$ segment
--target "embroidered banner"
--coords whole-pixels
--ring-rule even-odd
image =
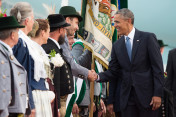
[[[83,18],[84,20],[84,33],[82,33],[83,41],[83,42],[86,48],[92,51],[93,55],[103,66],[107,68],[110,60],[112,58],[110,58],[112,46],[112,41],[114,32],[113,21],[114,15],[116,10],[117,10],[116,6],[110,3],[110,0],[87,0],[86,8],[82,9],[82,13],[84,9],[85,11],[85,18]]]

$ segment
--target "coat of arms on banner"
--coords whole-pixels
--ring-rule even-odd
[[[112,6],[110,0],[87,0],[86,11],[85,17],[84,32],[83,41],[86,47],[92,51],[93,55],[103,66],[107,68],[108,64],[109,64],[112,46],[112,39],[114,28],[112,25],[113,25],[113,17],[115,12],[112,11],[116,11],[116,7]]]

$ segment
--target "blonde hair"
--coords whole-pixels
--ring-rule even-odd
[[[33,11],[33,10],[30,4],[26,2],[19,2],[15,4],[12,8],[10,12],[10,15],[15,17],[20,24],[22,24],[25,19],[31,16],[31,15]]]
[[[39,24],[35,19],[34,22],[33,26],[32,31],[31,30],[28,34],[29,37],[34,38],[36,35],[36,33],[39,28]]]

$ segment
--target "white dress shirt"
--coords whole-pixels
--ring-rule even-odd
[[[48,38],[53,41],[57,46],[60,50],[61,48],[58,42],[50,37]]]
[[[135,33],[135,29],[134,26],[132,30],[127,36],[125,35],[124,34],[125,38],[125,43],[126,41],[126,37],[129,37],[130,39],[131,45],[131,49],[132,51],[134,37]]]

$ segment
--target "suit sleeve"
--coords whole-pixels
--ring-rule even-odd
[[[71,53],[76,61],[76,62],[82,66],[87,68],[91,68],[91,64],[92,56],[91,52],[87,50],[84,51],[83,45],[82,47],[80,44],[77,44],[75,45],[74,46],[72,49]]]
[[[106,82],[110,80],[114,80],[114,78],[117,78],[119,76],[120,72],[120,65],[119,65],[117,57],[115,51],[115,47],[113,44],[111,56],[111,60],[109,64],[108,70],[104,72],[100,73],[99,74],[100,78],[99,82]]]
[[[69,63],[71,67],[72,73],[75,77],[80,77],[78,78],[86,79],[88,76],[88,69],[84,67],[83,67],[80,65],[74,62],[73,58],[70,51],[69,47],[66,41],[65,40],[64,44],[61,45],[61,47],[63,50],[63,55],[64,55],[66,59]]]
[[[16,44],[13,48],[13,53],[16,58],[20,64],[24,67],[27,72],[28,77],[28,81],[29,89],[28,88],[29,92],[29,103],[31,107],[31,109],[34,109],[35,107],[32,94],[32,90],[30,85],[31,83],[32,75],[34,72],[33,73],[31,65],[32,63],[32,59],[30,55],[29,56],[29,51],[26,44],[25,43],[26,47],[24,47],[24,43],[20,37],[19,40],[17,44],[17,46]]]
[[[151,65],[152,69],[153,76],[154,86],[154,94],[152,95],[162,97],[163,93],[164,79],[164,73],[163,64],[162,57],[160,52],[160,48],[155,35],[154,34],[150,34],[148,40],[148,52]]]
[[[173,79],[173,75],[174,71],[173,72],[173,67],[172,54],[170,50],[169,52],[167,64],[167,68],[166,69],[168,76],[167,74],[166,84],[165,84],[168,89],[172,91],[173,89],[172,85],[173,87],[173,81],[174,83]]]

